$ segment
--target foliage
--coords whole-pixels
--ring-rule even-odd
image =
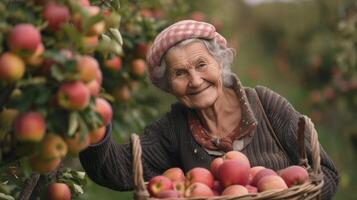
[[[154,14],[154,9],[148,10],[152,15],[148,17],[137,2],[102,1],[92,0],[90,6],[88,1],[60,0],[53,1],[56,6],[60,6],[62,11],[69,14],[57,28],[45,14],[49,0],[33,0],[29,1],[0,1],[0,56],[10,52],[18,56],[25,65],[25,72],[18,79],[9,81],[4,75],[6,71],[0,71],[0,165],[0,194],[5,198],[18,198],[42,196],[46,189],[46,185],[51,182],[63,182],[69,185],[72,191],[72,196],[76,198],[83,192],[84,180],[84,172],[72,170],[58,161],[64,159],[64,155],[57,155],[50,158],[44,158],[45,139],[51,132],[61,137],[56,142],[73,153],[73,146],[79,146],[86,143],[81,149],[85,148],[95,132],[106,124],[103,114],[97,104],[98,99],[104,99],[110,103],[109,111],[113,111],[112,125],[114,134],[123,140],[127,138],[130,133],[142,130],[147,121],[157,115],[155,108],[156,97],[145,91],[148,86],[144,59],[149,43],[163,24],[160,19],[160,13]],[[43,49],[37,53],[32,51],[12,48],[9,36],[14,27],[22,23],[30,24],[41,33],[41,44]],[[43,119],[46,134],[38,141],[19,140],[17,122],[22,114],[31,112],[38,113]],[[81,82],[90,91],[90,98],[88,103],[80,108],[67,105],[69,97],[63,97],[61,91],[65,83]],[[94,59],[98,63],[99,68],[95,71],[95,75],[81,71],[81,61],[83,57]],[[57,162],[51,169],[42,169],[44,163]],[[74,145],[67,141],[78,135],[81,140]],[[77,150],[71,155],[68,159],[77,157]],[[56,10],[51,10],[51,15],[56,14]],[[34,56],[36,63],[29,60]],[[89,68],[88,61],[83,68]],[[63,19],[57,15],[57,20]],[[33,134],[25,131],[29,135]],[[42,174],[39,178],[38,173]],[[73,93],[82,93],[78,91]]]

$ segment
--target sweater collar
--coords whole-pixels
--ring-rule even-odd
[[[244,87],[243,87],[241,82],[238,77],[234,74],[231,74],[231,79],[233,84],[232,84],[230,88],[234,90],[237,95],[238,96],[241,108],[241,115],[242,117],[240,130],[241,134],[238,139],[242,138],[248,134],[252,135],[257,126],[257,120],[252,109],[247,97]]]

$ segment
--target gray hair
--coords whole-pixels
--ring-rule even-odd
[[[233,85],[231,67],[234,57],[236,51],[232,48],[223,48],[218,44],[216,40],[209,40],[194,38],[188,39],[181,42],[172,47],[164,54],[162,58],[160,67],[157,67],[152,73],[153,78],[157,81],[155,81],[157,87],[167,92],[169,91],[169,85],[167,77],[167,65],[165,61],[165,57],[170,50],[177,47],[183,47],[189,44],[196,42],[200,42],[204,44],[208,51],[214,58],[217,62],[221,62],[223,69],[222,78],[224,86],[229,87]]]

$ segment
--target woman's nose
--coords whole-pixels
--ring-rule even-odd
[[[200,74],[201,73],[196,72],[192,72],[190,75],[190,81],[189,86],[192,87],[198,87],[202,84],[203,80]]]

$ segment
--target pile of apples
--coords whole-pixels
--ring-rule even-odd
[[[228,195],[239,196],[271,190],[283,190],[296,185],[300,185],[309,181],[309,175],[305,168],[295,165],[282,169],[276,172],[263,166],[257,166],[251,167],[248,159],[243,153],[236,151],[229,151],[222,157],[215,158],[211,163],[210,170],[205,168],[197,167],[190,170],[186,174],[179,168],[171,168],[167,170],[161,175],[153,177],[148,183],[147,188],[151,196],[157,198],[178,198],[201,197],[223,196]]]

